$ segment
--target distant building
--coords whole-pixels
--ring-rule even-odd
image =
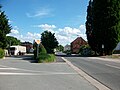
[[[26,46],[26,51],[27,53],[31,53],[33,50],[33,44],[29,42],[22,42],[21,44],[22,46]]]
[[[81,37],[76,38],[72,43],[71,41],[71,52],[75,54],[77,54],[78,53],[80,48],[82,45],[86,45],[88,43]]]
[[[67,44],[64,48],[64,51],[71,50],[71,46]]]

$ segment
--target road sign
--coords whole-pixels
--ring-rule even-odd
[[[38,44],[40,44],[41,41],[40,40],[36,40],[34,41]]]

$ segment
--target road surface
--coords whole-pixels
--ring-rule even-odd
[[[113,90],[120,90],[120,61],[108,60],[104,60],[104,57],[103,59],[92,57],[74,57],[70,56],[72,57],[64,57],[71,62],[73,63],[71,64],[73,64],[84,71],[91,76],[105,85]]]
[[[38,64],[40,63],[30,63],[34,61],[33,60],[31,61],[29,57],[7,57],[6,59],[2,60],[0,60],[0,90],[97,90],[97,88],[91,84],[82,77],[74,70],[64,62],[46,63]],[[60,59],[60,57],[57,58]]]

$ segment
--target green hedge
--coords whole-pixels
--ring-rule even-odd
[[[4,56],[4,50],[0,48],[0,58],[3,58]]]
[[[38,63],[45,63],[48,62],[46,63],[50,62],[54,62],[55,60],[55,55],[53,54],[49,54],[41,53],[39,54],[37,60],[38,58]]]

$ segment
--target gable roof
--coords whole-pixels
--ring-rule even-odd
[[[78,41],[78,40],[83,41],[87,43],[82,37],[78,37],[72,42],[71,43]]]

